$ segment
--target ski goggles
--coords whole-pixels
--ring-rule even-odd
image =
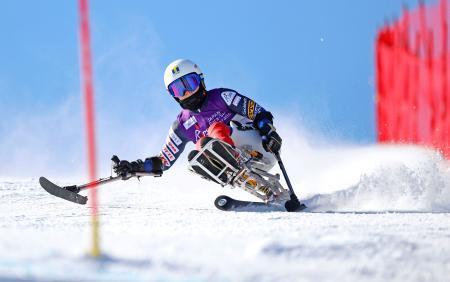
[[[170,93],[173,97],[178,98],[183,97],[186,93],[187,92],[191,92],[197,90],[201,83],[201,76],[196,73],[190,73],[188,74],[183,76],[177,79],[168,85],[168,89]]]

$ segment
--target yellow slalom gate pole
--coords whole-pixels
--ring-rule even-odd
[[[96,215],[92,215],[92,223],[91,221],[92,227],[92,241],[91,256],[95,257],[99,257],[101,254],[100,247],[100,243],[99,224],[99,218],[97,214]]]

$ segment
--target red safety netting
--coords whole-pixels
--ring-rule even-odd
[[[417,10],[404,10],[401,18],[391,24],[387,24],[379,30],[376,42],[377,110],[377,138],[379,142],[391,142],[420,144],[437,148],[450,158],[450,107],[449,76],[448,23],[449,13],[447,0],[441,0],[438,4],[427,6],[421,4]]]

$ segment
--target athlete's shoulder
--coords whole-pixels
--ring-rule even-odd
[[[186,110],[183,109],[178,115],[174,122],[173,123],[171,129],[172,127],[173,131],[180,135],[184,140],[184,138],[186,134],[186,123],[190,121],[192,118],[192,114],[191,116],[190,111]]]
[[[174,125],[178,122],[180,124],[181,124],[187,120],[191,117],[191,114],[189,110],[184,109],[182,110],[181,110],[176,119],[174,123]]]
[[[239,93],[236,91],[232,89],[226,88],[216,88],[208,91],[208,95],[209,95],[214,99],[218,100],[225,103],[228,106],[230,106],[233,100]]]
[[[212,94],[219,95],[224,92],[231,92],[238,93],[237,91],[229,88],[213,88],[215,89],[211,89],[207,91],[209,93],[207,94]]]

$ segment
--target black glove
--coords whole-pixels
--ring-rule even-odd
[[[142,172],[146,171],[144,169],[144,163],[142,160],[138,159],[138,160],[131,162],[125,160],[121,160],[118,164],[113,167],[114,171],[117,175],[121,175],[124,176],[130,173]]]
[[[260,112],[255,118],[254,122],[254,126],[258,129],[260,134],[262,137],[262,144],[264,149],[268,152],[275,154],[279,153],[282,144],[282,140],[276,131],[273,125],[273,115],[269,112]]]
[[[149,173],[162,174],[162,160],[158,157],[154,157],[148,158],[143,161],[141,159],[131,162],[124,160],[117,162],[118,158],[116,159],[112,158],[116,165],[113,166],[114,172],[118,175],[126,176],[129,173],[145,172]]]
[[[282,140],[281,138],[276,131],[273,130],[266,135],[262,135],[262,144],[264,149],[268,152],[275,154],[279,153],[282,144]]]

